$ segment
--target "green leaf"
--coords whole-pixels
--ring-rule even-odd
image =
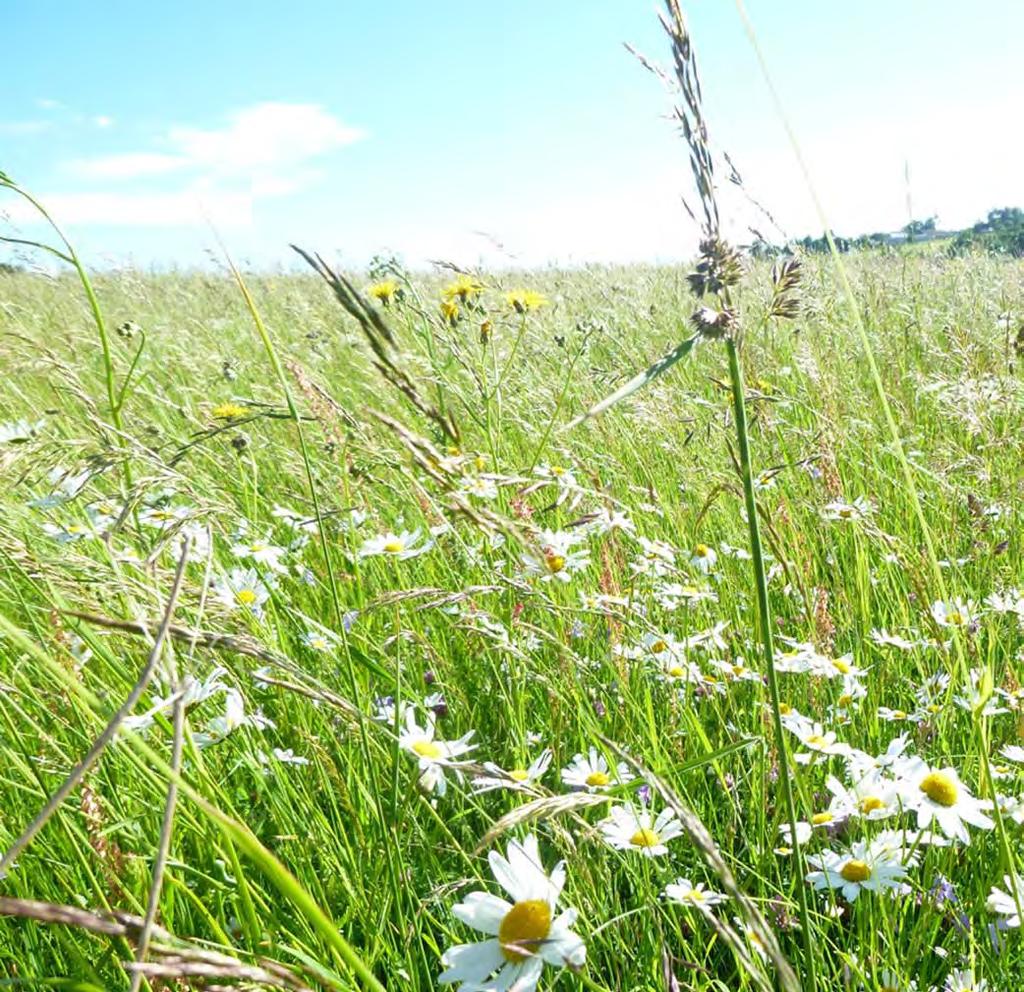
[[[700,338],[700,333],[683,341],[678,346],[626,383],[612,394],[569,423],[566,429],[571,429],[586,420],[598,415],[652,381],[688,355]]]

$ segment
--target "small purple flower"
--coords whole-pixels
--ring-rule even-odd
[[[931,889],[930,892],[937,906],[941,906],[947,902],[955,904],[958,902],[953,883],[940,874]]]
[[[343,629],[347,632],[351,630],[355,622],[359,615],[359,610],[353,610],[345,613],[342,622]]]
[[[650,786],[645,783],[637,788],[636,793],[638,799],[642,806],[649,806],[652,798],[652,791]]]
[[[424,683],[428,686],[433,685],[436,680],[436,676],[432,670],[427,670],[424,674]]]

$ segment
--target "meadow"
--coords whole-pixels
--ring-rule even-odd
[[[292,274],[241,273],[225,256],[209,273],[88,272],[56,226],[45,243],[22,239],[34,267],[0,271],[0,986],[18,989],[385,989],[529,992],[539,986],[607,991],[1009,992],[1024,978],[1020,939],[1024,813],[1024,598],[1020,540],[1024,265],[1019,259],[909,245],[830,255],[739,251],[725,239],[691,42],[674,0],[664,21],[674,55],[674,117],[690,153],[702,241],[694,264],[496,272],[439,263],[427,273],[378,257],[366,272],[341,271],[311,252]],[[0,172],[4,195],[28,195]]]
[[[806,989],[810,951],[819,988],[1013,988],[1021,973],[1014,901],[1003,876],[1020,851],[1020,592],[1021,385],[1007,312],[1020,311],[1020,262],[891,253],[857,255],[846,262],[923,515],[919,517],[830,261],[804,263],[796,318],[760,322],[741,349],[788,760],[780,764],[765,676],[725,350],[714,339],[604,414],[570,428],[569,422],[683,338],[693,302],[682,270],[664,267],[379,279],[357,283],[394,338],[387,348],[423,410],[374,365],[365,335],[316,275],[246,278],[269,351],[235,282],[222,276],[114,274],[96,278],[119,388],[138,354],[115,428],[105,403],[105,363],[76,278],[9,274],[0,283],[4,359],[2,472],[3,848],[8,851],[153,665],[153,679],[110,743],[7,871],[2,902],[0,937],[6,985],[126,988],[157,866],[162,888],[144,971],[151,986],[436,987],[446,949],[475,939],[457,903],[490,916],[498,883],[534,886],[501,934],[504,984],[531,979],[532,939],[561,933],[520,860],[531,849],[548,872],[564,858],[563,904],[579,912],[542,984],[607,989],[770,989],[780,965],[763,954],[763,926]],[[748,263],[737,305],[750,315],[768,311],[769,264]],[[795,877],[780,779],[792,781],[805,872],[822,885]],[[151,652],[182,560],[171,635]],[[920,782],[930,773],[938,801],[927,819]],[[803,943],[799,895],[805,888],[811,943]],[[1000,795],[1000,830],[983,802]],[[930,568],[923,519],[940,568]]]

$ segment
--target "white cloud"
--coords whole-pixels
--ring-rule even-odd
[[[77,160],[70,165],[80,177],[98,179],[129,179],[163,174],[185,168],[190,164],[188,159],[179,156],[150,152],[136,152],[91,159]]]
[[[277,187],[289,181],[289,173],[304,163],[325,153],[361,139],[364,133],[343,123],[331,113],[317,105],[267,102],[235,112],[223,128],[203,129],[177,126],[169,129],[160,142],[166,151],[140,151],[72,161],[68,165],[69,170],[85,178],[124,180],[176,171],[191,171],[211,180],[245,179],[266,187]]]
[[[0,135],[11,136],[22,136],[42,132],[50,127],[50,123],[46,121],[38,121],[33,120],[29,121],[0,122]]]
[[[306,164],[323,154],[363,138],[363,132],[347,125],[318,105],[269,102],[245,108],[229,116],[225,126],[216,130],[174,126],[163,134],[157,148],[75,160],[64,164],[67,171],[91,184],[138,180],[146,186],[163,177],[173,177],[178,187],[118,192],[95,190],[45,193],[40,198],[59,223],[168,228],[206,227],[231,228],[252,226],[254,202],[267,198],[286,196],[315,182],[322,174]],[[8,215],[15,222],[30,223],[36,218],[16,204]],[[114,123],[110,117],[94,117],[91,122],[102,129]]]
[[[114,123],[114,119],[106,115],[98,115],[93,118],[94,125],[100,128],[106,128],[111,127]]]

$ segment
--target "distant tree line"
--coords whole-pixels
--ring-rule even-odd
[[[1007,207],[990,210],[985,220],[961,231],[940,231],[936,225],[937,218],[933,216],[923,220],[913,220],[897,232],[878,232],[851,237],[832,234],[837,251],[845,253],[855,249],[885,248],[910,243],[949,239],[948,252],[953,255],[962,255],[975,249],[1024,258],[1024,209]],[[808,253],[829,253],[828,238],[823,235],[816,238],[809,236],[793,240],[782,246],[774,245],[760,238],[749,247],[754,257],[772,257],[799,249]]]

